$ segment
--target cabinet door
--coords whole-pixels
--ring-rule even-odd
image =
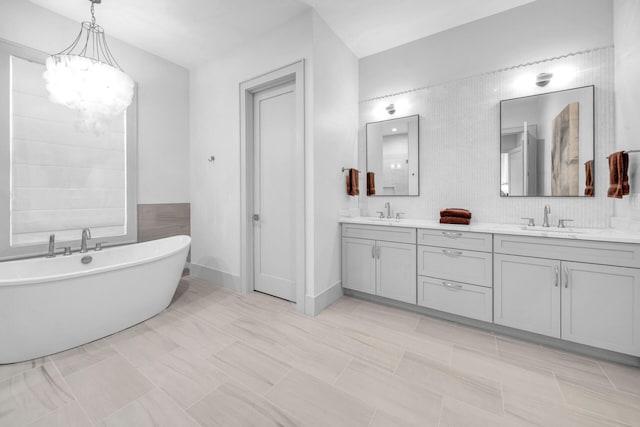
[[[495,274],[494,289],[494,323],[503,325],[549,336],[560,337],[560,262],[555,260],[540,259],[508,255],[496,254],[494,258],[494,270]]]
[[[377,283],[376,294],[380,296],[413,304],[417,304],[416,290],[417,292],[416,282],[417,278],[416,273],[416,245],[410,244],[377,241]]]
[[[342,238],[342,287],[371,294],[375,294],[376,269],[375,248],[375,241],[371,240],[350,238]]]
[[[562,339],[633,355],[640,356],[640,270],[631,268],[606,266],[571,262],[562,262],[563,275],[562,290]]]

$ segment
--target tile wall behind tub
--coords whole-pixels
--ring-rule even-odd
[[[613,48],[609,47],[510,69],[488,73],[412,91],[404,94],[360,102],[359,169],[366,170],[366,123],[389,118],[383,108],[391,102],[405,104],[407,109],[394,115],[399,117],[420,114],[420,197],[359,197],[362,215],[371,215],[382,208],[386,201],[390,201],[393,210],[403,212],[407,218],[438,219],[440,209],[447,207],[462,207],[472,210],[476,222],[521,223],[520,217],[534,217],[541,224],[543,207],[547,202],[552,208],[551,220],[557,222],[557,218],[572,218],[576,227],[608,227],[613,210],[613,201],[605,196],[608,185],[608,167],[605,157],[614,150],[614,65]],[[504,198],[499,196],[499,152],[500,100],[588,85],[595,85],[595,164],[596,198]],[[528,73],[535,75],[560,66],[569,66],[580,70],[574,80],[562,87],[539,88],[534,85],[525,89],[515,87],[514,82],[518,76]],[[366,188],[363,180],[360,188]]]
[[[143,242],[178,235],[191,235],[190,224],[190,203],[174,203],[170,204],[138,204],[138,242]],[[190,263],[190,251],[187,260]]]

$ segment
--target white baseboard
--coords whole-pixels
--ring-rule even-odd
[[[200,265],[191,263],[187,266],[190,270],[190,275],[213,283],[219,285],[237,292],[242,292],[240,285],[240,277],[232,274]]]
[[[307,295],[305,298],[305,314],[312,316],[315,316],[339,299],[343,294],[341,283],[341,281],[338,281],[327,289],[316,296]]]

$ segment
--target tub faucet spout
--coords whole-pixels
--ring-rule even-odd
[[[91,240],[91,233],[89,228],[86,228],[82,230],[82,234],[81,245],[80,253],[84,253],[88,252],[87,245],[87,240]]]
[[[55,257],[55,234],[50,234],[49,239],[48,252],[46,256],[46,258],[51,258]]]

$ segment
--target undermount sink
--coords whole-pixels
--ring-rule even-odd
[[[563,228],[557,227],[530,226],[529,226],[524,225],[519,227],[523,230],[535,232],[552,233],[578,234],[583,234],[589,232],[594,232],[594,230],[575,228],[567,227]]]
[[[407,220],[404,218],[388,218],[384,217],[382,218],[378,218],[379,221],[382,222],[393,224],[402,222]]]

